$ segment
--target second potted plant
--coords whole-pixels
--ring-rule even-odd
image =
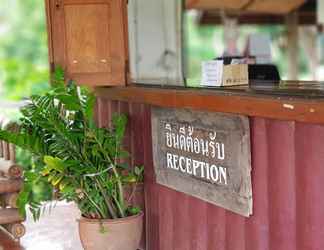
[[[0,131],[0,139],[14,144],[31,153],[33,157],[33,167],[24,173],[25,184],[18,200],[18,205],[21,213],[25,214],[26,205],[28,205],[35,219],[39,219],[42,209],[48,200],[33,199],[32,192],[32,185],[39,182],[49,184],[58,199],[75,202],[80,210],[82,215],[79,221],[79,230],[82,243],[86,250],[137,250],[141,238],[143,223],[143,212],[138,208],[131,205],[127,200],[125,193],[125,189],[141,180],[142,169],[138,167],[131,169],[120,159],[128,157],[128,153],[122,149],[122,145],[127,121],[126,115],[115,115],[112,120],[112,128],[100,128],[95,125],[93,118],[93,110],[95,102],[95,98],[92,93],[72,83],[65,85],[63,75],[57,74],[53,89],[44,95],[32,96],[29,104],[21,110],[22,116],[18,125],[13,129]]]

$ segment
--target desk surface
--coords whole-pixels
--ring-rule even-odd
[[[256,83],[252,86],[243,85],[245,86],[220,87],[216,88],[209,88],[207,89],[223,92],[230,92],[238,94],[251,95],[251,96],[258,95],[264,95],[276,97],[278,96],[287,97],[293,97],[307,99],[324,99],[324,82],[318,82],[296,81],[283,81],[277,84],[269,83]]]
[[[280,84],[272,85],[268,83],[258,84],[255,86],[241,86],[210,88],[191,88],[133,84],[126,87],[101,87],[96,89],[96,93],[98,97],[119,101],[132,102],[165,107],[180,108],[185,108],[210,111],[215,112],[232,113],[250,116],[262,117],[283,120],[287,120],[313,123],[324,124],[324,83],[312,82],[303,82],[291,81],[289,82],[280,82]]]

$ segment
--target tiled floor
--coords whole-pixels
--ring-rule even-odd
[[[9,241],[0,233],[0,250],[10,250],[82,250],[78,234],[77,221],[76,221],[79,216],[79,212],[74,204],[60,203],[50,212],[44,215],[39,222],[35,222],[29,217],[25,224],[27,230],[26,234],[21,240],[21,247],[11,241]]]

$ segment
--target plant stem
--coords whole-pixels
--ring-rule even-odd
[[[92,200],[89,194],[84,190],[83,191],[85,195],[86,195],[89,200],[94,206],[98,211],[99,213],[102,217],[102,218],[106,218],[107,217],[105,213],[102,211],[101,211],[100,207],[98,207],[96,203]]]
[[[118,173],[116,173],[118,176],[118,180],[117,180],[119,191],[119,195],[118,199],[119,198],[120,205],[123,209],[125,207],[124,200],[124,192],[122,184],[119,178],[119,177]],[[117,152],[118,148],[117,141],[116,139],[115,155],[114,160],[114,164],[116,167],[117,163]],[[124,217],[125,217],[125,215],[121,215]],[[116,169],[115,171],[117,172]]]
[[[118,190],[119,194],[119,205],[120,213],[122,217],[125,217],[124,207],[124,195],[122,183],[118,172],[116,168],[116,161],[113,162],[111,158],[106,153],[100,142],[96,136],[95,135],[95,139],[100,147],[101,150],[104,156],[108,162],[112,165],[112,169],[117,181]]]
[[[104,198],[106,204],[110,213],[111,213],[113,219],[114,219],[118,218],[117,214],[114,209],[112,204],[109,198],[105,192],[103,187],[102,186],[100,182],[96,177],[95,179],[100,190]]]

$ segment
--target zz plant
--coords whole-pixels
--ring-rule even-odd
[[[35,199],[33,195],[33,184],[38,183],[48,183],[52,190],[53,195],[50,199],[73,201],[77,204],[83,216],[96,219],[121,218],[138,213],[140,209],[130,206],[125,198],[124,187],[130,184],[135,183],[141,179],[143,168],[137,167],[131,170],[121,159],[128,157],[128,153],[122,149],[122,145],[127,119],[125,115],[115,115],[112,120],[112,128],[100,128],[95,125],[93,118],[93,112],[95,101],[94,95],[84,88],[79,87],[72,82],[66,85],[64,81],[64,73],[57,69],[53,83],[53,89],[43,95],[31,96],[29,104],[21,109],[22,116],[16,126],[0,130],[0,139],[14,144],[32,154],[33,163],[31,168],[24,171],[24,184],[17,203],[21,214],[25,215],[27,206],[37,221],[46,207],[48,197],[43,199]]]

